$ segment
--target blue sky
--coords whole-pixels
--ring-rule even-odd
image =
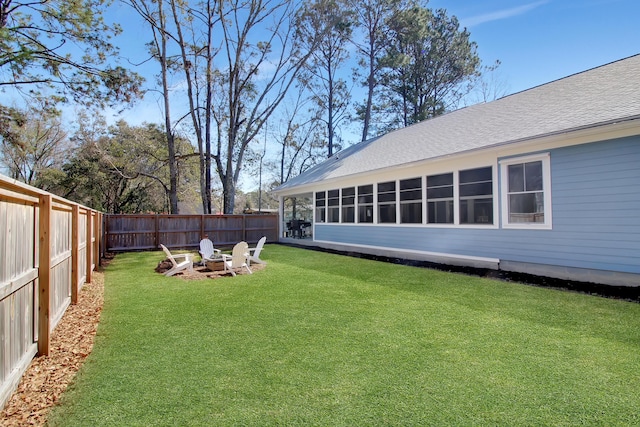
[[[640,2],[636,0],[534,0],[526,1],[498,0],[431,0],[428,6],[434,9],[443,8],[451,15],[457,16],[462,26],[470,31],[472,40],[478,44],[478,52],[484,63],[489,64],[497,60],[502,61],[498,74],[508,87],[508,93],[517,92],[629,56],[640,53]]]

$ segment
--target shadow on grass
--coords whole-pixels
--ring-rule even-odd
[[[573,292],[633,302],[640,303],[640,286],[617,286],[561,279],[507,271],[448,265],[425,261],[411,260],[407,259],[366,254],[352,251],[341,251],[319,247],[298,245],[290,243],[279,243],[283,245],[308,250],[390,263],[394,264],[424,268],[446,272],[457,273],[473,276],[494,279],[502,281]]]

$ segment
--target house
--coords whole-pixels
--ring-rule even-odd
[[[456,265],[495,269],[618,286],[640,286],[640,54],[504,97],[492,102],[470,106],[349,147],[277,188],[282,219],[281,240],[287,241],[285,207],[292,200],[309,205],[310,236],[298,242],[331,249]]]

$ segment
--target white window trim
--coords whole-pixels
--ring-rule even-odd
[[[550,156],[548,152],[540,154],[506,159],[499,161],[500,169],[500,183],[501,227],[505,229],[552,229],[552,206],[551,183],[551,177]],[[509,223],[508,200],[508,165],[532,162],[534,161],[542,161],[543,186],[544,204],[544,223]]]

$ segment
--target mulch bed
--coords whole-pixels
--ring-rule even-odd
[[[33,359],[15,391],[0,414],[0,426],[45,426],[48,412],[54,406],[92,350],[94,339],[103,305],[104,275],[94,271],[92,282],[84,285],[79,294],[78,304],[69,307],[51,335],[50,350],[49,356],[40,356]]]

